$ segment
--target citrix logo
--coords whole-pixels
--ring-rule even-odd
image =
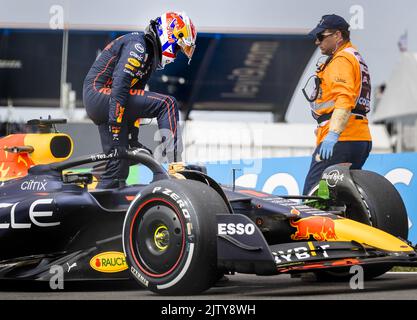
[[[30,181],[24,181],[21,185],[21,190],[40,191],[46,191],[46,187],[48,182],[46,180],[40,181],[28,180]]]

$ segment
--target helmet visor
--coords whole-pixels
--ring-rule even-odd
[[[179,39],[177,43],[179,46],[181,50],[188,58],[190,63],[191,60],[194,52],[195,50],[195,44],[188,45],[182,40],[184,39]]]

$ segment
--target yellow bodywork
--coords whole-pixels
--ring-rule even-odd
[[[59,133],[47,133],[45,134],[26,134],[24,141],[26,145],[34,147],[34,152],[30,154],[32,161],[36,164],[45,164],[67,160],[72,154],[73,150],[73,143],[71,138],[67,134]],[[57,157],[52,154],[52,141],[58,137],[64,137],[70,139],[70,148],[67,150],[66,154],[61,157]]]
[[[35,133],[33,134],[12,134],[0,139],[0,181],[5,181],[16,178],[22,177],[26,175],[30,167],[41,164],[47,164],[66,160],[72,155],[73,149],[73,141],[69,135],[62,133]],[[10,152],[14,148],[21,148],[24,147],[31,147],[33,151],[26,151]]]
[[[395,252],[414,251],[414,249],[400,239],[379,229],[348,219],[335,217],[331,218],[327,216],[311,216],[295,220],[291,220],[289,224],[297,230],[291,235],[291,239],[298,241],[302,240],[307,241],[313,238],[317,241],[355,241],[361,244],[387,251]]]
[[[348,219],[334,219],[335,227],[336,239],[332,239],[329,241],[355,241],[362,244],[381,249],[386,251],[401,252],[407,251],[414,252],[414,249],[398,238],[379,229]]]

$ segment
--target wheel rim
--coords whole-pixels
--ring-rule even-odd
[[[142,272],[152,277],[158,278],[166,276],[174,272],[184,256],[185,242],[185,229],[182,217],[175,208],[170,203],[163,199],[151,199],[142,204],[138,209],[131,223],[130,242],[130,247],[132,254],[134,260]]]
[[[156,228],[154,235],[154,241],[155,245],[160,251],[164,251],[168,248],[169,242],[169,238],[170,234],[168,229],[165,225],[161,225]]]

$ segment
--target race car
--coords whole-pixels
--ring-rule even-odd
[[[416,248],[407,241],[408,229],[407,213],[400,195],[388,180],[374,172],[349,169],[349,164],[332,166],[324,172],[320,184],[307,196],[279,196],[241,187],[221,185],[204,172],[204,168],[197,166],[183,166],[171,174],[144,149],[131,149],[124,155],[132,164],[143,165],[152,171],[152,183],[125,185],[116,189],[90,189],[95,173],[74,170],[106,161],[121,155],[98,153],[71,159],[73,143],[69,136],[58,132],[54,126],[58,121],[51,119],[36,119],[28,123],[42,129],[37,133],[11,135],[0,139],[0,279],[50,281],[56,266],[63,268],[65,281],[103,279],[133,279],[144,288],[163,295],[181,295],[198,294],[210,288],[223,274],[248,273],[260,275],[295,274],[313,271],[319,278],[342,279],[350,276],[349,270],[353,266],[361,266],[367,279],[382,275],[395,265],[417,265]]]

